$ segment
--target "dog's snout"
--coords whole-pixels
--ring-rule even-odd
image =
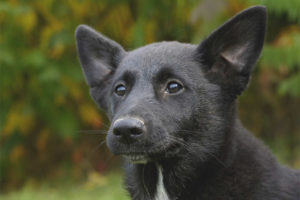
[[[127,118],[125,119],[120,119],[116,121],[115,122],[113,126],[113,131],[112,129],[114,136],[115,136],[123,143],[127,143],[129,144],[134,142],[144,134],[146,130],[145,131],[145,126],[143,121],[135,118]]]

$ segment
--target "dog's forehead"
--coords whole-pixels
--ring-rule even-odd
[[[180,67],[180,66],[184,67],[187,63],[192,61],[196,47],[195,45],[188,44],[176,42],[158,42],[160,43],[155,43],[139,48],[128,53],[126,57],[121,61],[119,68],[119,73],[122,73],[124,71],[140,71],[154,73],[158,71],[162,67],[172,67],[176,66]]]

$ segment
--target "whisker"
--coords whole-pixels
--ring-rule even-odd
[[[91,134],[101,134],[106,135],[107,133],[107,131],[103,130],[81,130],[77,131],[80,133]]]
[[[181,129],[177,131],[177,132],[181,133],[179,132],[186,133],[194,133],[198,134],[199,132],[198,131],[194,131]]]
[[[105,123],[104,121],[106,120],[93,119],[96,121],[96,122],[100,124],[100,126],[102,126],[108,129],[109,129],[110,125]]]
[[[182,140],[182,139],[172,135],[170,135],[168,136],[171,141],[172,139],[172,141],[182,145],[188,152],[189,153],[190,151],[189,150],[192,146],[196,145],[196,146],[200,144],[198,144],[193,142],[193,143],[190,142],[188,143]],[[208,151],[205,151],[205,153],[206,153],[212,157],[220,164],[225,168],[227,168],[226,164],[225,163],[221,161],[221,159],[217,157],[217,156],[212,153]],[[183,131],[187,131],[189,130],[185,130]]]
[[[225,168],[226,168],[228,167],[224,164],[226,163],[224,163],[215,155],[209,152],[205,152],[207,153],[213,157],[214,159],[215,157],[215,160]]]
[[[176,143],[180,144],[186,147],[187,146],[186,142],[182,140],[182,139],[175,136],[169,135],[168,138],[169,139]]]
[[[109,129],[110,127],[110,125],[106,124],[103,122],[100,124],[102,125],[106,128]]]
[[[106,143],[106,140],[103,140],[103,141],[99,143],[96,147],[93,148],[90,154],[91,155],[93,155],[102,145]]]

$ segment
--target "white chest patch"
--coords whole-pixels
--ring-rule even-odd
[[[165,189],[163,182],[163,178],[162,171],[161,167],[158,167],[158,182],[156,191],[155,200],[169,200],[169,198]]]

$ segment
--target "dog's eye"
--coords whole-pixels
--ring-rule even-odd
[[[126,87],[122,84],[118,84],[120,85],[117,85],[115,89],[115,93],[119,96],[124,96],[126,92]]]
[[[168,83],[166,88],[166,92],[172,94],[176,93],[183,89],[183,86],[179,83],[175,81],[172,81]]]

